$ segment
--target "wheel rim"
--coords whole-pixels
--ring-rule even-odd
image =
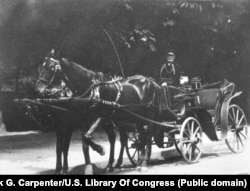
[[[203,148],[202,141],[202,131],[201,127],[199,123],[195,118],[191,117],[188,117],[183,123],[181,127],[180,138],[180,147],[181,153],[183,157],[186,161],[190,163],[194,163],[198,161],[202,153],[202,146]]]
[[[141,164],[142,163],[145,156],[146,155],[142,153],[142,149],[143,149],[141,144],[139,140],[139,134],[137,131],[135,132],[128,133],[128,138],[126,147],[126,151],[129,159],[133,166],[137,166]],[[147,159],[149,160],[151,155],[151,151],[152,149],[151,144],[145,146],[145,149],[148,149],[148,157]]]
[[[137,132],[132,132],[134,133],[129,133],[128,136],[127,144],[126,149],[127,154],[130,161],[134,166],[138,165],[140,153],[140,150],[138,149],[139,145],[138,134]]]
[[[229,106],[228,115],[228,130],[227,137],[225,141],[229,148],[233,153],[239,153],[244,151],[247,140],[248,133],[247,122],[246,117],[243,111],[239,106],[235,105],[231,105]]]

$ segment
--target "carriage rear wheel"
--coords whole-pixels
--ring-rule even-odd
[[[203,146],[202,143],[202,131],[201,126],[197,119],[196,119],[193,117],[189,117],[185,119],[181,126],[180,135],[180,143],[179,141],[180,149],[181,153],[185,161],[189,162],[190,163],[194,163],[198,161],[202,153]]]
[[[128,137],[126,148],[126,151],[129,159],[133,166],[137,166],[141,164],[143,161],[145,157],[145,155],[143,155],[142,150],[143,150],[141,142],[139,136],[139,132],[135,131],[133,132],[127,133]],[[151,155],[152,147],[151,143],[150,145],[146,145],[145,148],[146,149],[148,150],[148,156],[147,160],[149,160]]]
[[[244,151],[246,145],[248,132],[247,122],[246,117],[242,109],[237,105],[234,104],[229,106],[228,115],[228,130],[227,137],[225,140],[226,143],[229,149],[234,153],[239,153]]]

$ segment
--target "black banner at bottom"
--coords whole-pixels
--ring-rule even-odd
[[[23,188],[27,189],[30,188],[35,189],[33,188],[45,189],[49,187],[53,188],[54,187],[60,188],[61,187],[67,187],[75,190],[86,189],[102,188],[109,189],[128,188],[132,188],[136,189],[140,187],[154,189],[172,189],[203,188],[201,189],[210,188],[214,189],[218,187],[220,191],[224,188],[228,190],[229,189],[246,190],[249,188],[248,183],[250,179],[250,175],[101,175],[94,175],[90,176],[86,175],[68,175],[64,176],[46,175],[0,175],[0,189],[2,190],[17,188]]]

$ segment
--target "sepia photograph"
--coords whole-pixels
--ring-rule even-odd
[[[250,144],[249,140],[250,100],[250,0],[0,0],[0,175],[250,175]],[[85,186],[104,186],[115,187],[116,182],[105,182],[86,179]],[[241,180],[236,179],[230,186],[241,186]],[[134,182],[135,186],[145,186],[145,182]],[[197,182],[200,186],[204,186],[205,182]],[[170,185],[175,183],[170,181],[164,183]],[[221,187],[220,182],[214,184]],[[184,180],[183,185],[188,185]]]

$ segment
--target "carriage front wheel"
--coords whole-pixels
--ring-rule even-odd
[[[228,147],[233,153],[238,153],[243,152],[244,149],[246,145],[248,132],[247,122],[246,117],[243,111],[238,105],[233,104],[229,106],[228,115],[228,128],[227,137],[225,140]]]
[[[197,119],[196,119],[193,117],[189,117],[185,119],[181,126],[180,133],[180,143],[179,141],[180,149],[181,153],[185,161],[189,162],[190,163],[194,163],[198,161],[201,156],[203,147],[202,142],[202,131],[201,126]]]
[[[140,140],[139,133],[136,131],[132,132],[127,133],[128,138],[126,148],[126,152],[130,161],[131,162],[133,166],[137,166],[141,164],[146,156],[142,154],[142,145]],[[148,156],[147,160],[149,160],[151,155],[152,145],[150,144],[145,146],[148,151]]]

